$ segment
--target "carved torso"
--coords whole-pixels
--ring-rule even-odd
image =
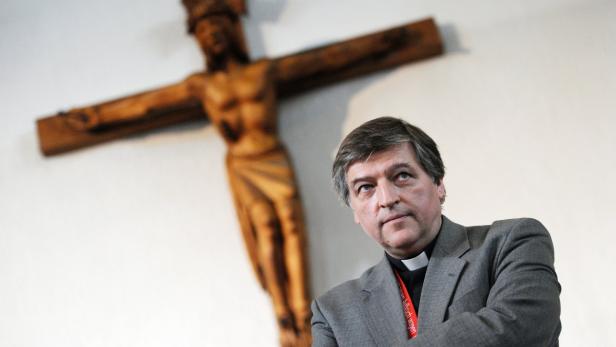
[[[217,72],[205,78],[203,90],[204,96],[204,106],[208,115],[226,141],[231,155],[240,156],[251,156],[263,154],[279,147],[280,145],[276,132],[275,93],[272,82],[270,61],[264,60],[245,66],[234,66],[227,72]]]

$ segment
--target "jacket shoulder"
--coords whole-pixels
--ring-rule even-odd
[[[374,279],[375,272],[379,271],[378,270],[380,263],[371,267],[362,273],[362,275],[358,278],[346,281],[332,288],[320,296],[315,300],[323,311],[341,311],[357,305],[357,303],[361,301],[363,291]]]
[[[545,230],[545,228],[541,222],[533,218],[529,218],[525,217],[526,218],[518,218],[499,220],[493,222],[491,226],[493,228],[504,228],[508,229],[517,228],[536,228]]]
[[[360,294],[366,283],[367,279],[374,270],[375,265],[368,269],[358,278],[346,281],[332,288],[316,299],[323,305],[329,304],[340,303],[343,305],[348,301],[353,299]]]
[[[530,236],[534,235],[541,236],[550,236],[544,225],[538,220],[531,218],[514,218],[512,219],[507,219],[494,221],[491,225],[473,226],[465,227],[470,242],[473,244],[481,243],[488,239],[506,239],[510,234],[515,233],[515,236]]]

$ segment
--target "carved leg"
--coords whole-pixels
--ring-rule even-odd
[[[272,298],[273,304],[279,327],[281,346],[287,347],[292,347],[296,346],[296,335],[293,322],[293,317],[288,305],[286,296],[284,280],[285,278],[281,254],[279,225],[276,214],[271,205],[266,202],[260,201],[251,206],[250,213],[256,229],[259,261],[262,269],[267,289]]]
[[[237,175],[237,171],[233,164],[233,158],[228,156],[226,162],[228,170],[228,177],[235,207],[237,214],[245,246],[252,266],[255,274],[260,284],[264,290],[267,290],[263,272],[260,265],[258,251],[258,247],[255,229],[251,219],[249,207],[252,201],[256,200],[263,199],[260,195],[245,182],[242,178]]]
[[[310,333],[310,323],[311,313],[309,305],[309,300],[307,284],[306,247],[306,241],[303,217],[300,201],[296,198],[277,202],[275,206],[280,221],[283,239],[283,246],[284,262],[288,278],[286,290],[289,305],[293,314],[296,327],[299,335],[299,339],[296,346],[308,346],[311,344]]]

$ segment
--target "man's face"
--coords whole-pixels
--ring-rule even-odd
[[[361,225],[365,232],[376,241],[391,255],[398,258],[406,258],[418,255],[434,238],[441,226],[441,202],[446,194],[442,180],[437,185],[416,160],[414,151],[410,144],[405,143],[374,154],[366,160],[354,163],[347,169],[347,184],[349,188],[350,205],[353,210],[355,222]]]

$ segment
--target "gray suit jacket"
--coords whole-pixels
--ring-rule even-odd
[[[418,336],[409,341],[397,282],[386,258],[368,270],[358,279],[346,282],[332,289],[312,303],[313,316],[312,321],[313,346],[549,346],[557,346],[560,329],[560,288],[553,265],[553,246],[548,232],[538,221],[531,219],[515,219],[494,222],[491,226],[466,227],[453,223],[443,216],[443,223],[428,265],[423,287],[418,315]]]

